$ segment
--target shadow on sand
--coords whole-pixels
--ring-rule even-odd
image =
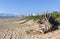
[[[54,21],[56,20],[51,17],[49,20],[49,21],[52,25],[52,27],[47,31],[45,33],[51,32],[59,29],[59,27],[60,23],[59,23],[56,21]]]

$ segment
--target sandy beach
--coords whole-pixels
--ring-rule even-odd
[[[29,26],[31,25],[26,25],[27,23],[26,23],[23,25],[20,24],[20,22],[23,22],[18,19],[0,19],[0,39],[60,39],[60,29],[55,31],[44,34],[39,34],[37,31],[36,34],[33,34],[33,31],[31,34],[27,34],[26,31],[27,30],[32,29],[30,28],[34,28]],[[28,23],[28,24],[31,22],[30,20]],[[31,24],[32,27],[32,22]],[[36,25],[35,24],[35,26],[36,26]]]

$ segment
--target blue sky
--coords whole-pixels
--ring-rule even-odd
[[[43,14],[44,11],[52,12],[53,11],[60,11],[60,0],[0,0],[0,13],[4,13],[13,14],[20,14],[24,15],[28,14],[35,13]]]

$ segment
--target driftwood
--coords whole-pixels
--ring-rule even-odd
[[[40,26],[41,33],[44,33],[50,30],[55,23],[55,21],[52,17],[47,14],[46,14],[42,16],[44,18],[40,19],[38,20],[40,21],[38,21],[40,25],[39,28]]]

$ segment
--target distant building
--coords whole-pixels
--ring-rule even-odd
[[[37,16],[39,14],[32,14],[32,16]]]
[[[28,14],[25,16],[36,16],[40,14],[34,14],[36,13],[32,14]]]

